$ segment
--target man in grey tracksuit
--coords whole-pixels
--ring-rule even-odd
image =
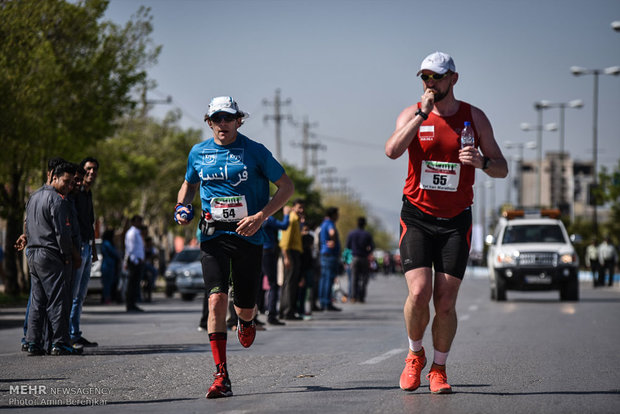
[[[28,317],[28,328],[26,337],[29,355],[41,355],[45,353],[42,342],[44,320],[48,320],[51,331],[50,336],[52,344],[51,354],[56,355],[76,354],[79,350],[70,347],[68,308],[66,304],[71,298],[70,288],[72,253],[71,205],[65,198],[72,188],[76,165],[64,163],[55,168],[50,185],[44,185],[32,194],[26,207],[26,233],[28,242],[27,257],[32,286],[30,311]]]

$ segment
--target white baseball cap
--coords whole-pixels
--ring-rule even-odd
[[[209,118],[216,113],[221,112],[226,112],[232,114],[241,114],[243,118],[248,118],[250,114],[240,110],[237,104],[232,97],[228,96],[222,96],[218,97],[214,97],[209,104],[208,109],[206,116]]]
[[[427,56],[422,62],[419,70],[416,76],[419,76],[423,70],[429,70],[439,74],[443,74],[449,71],[456,72],[455,65],[453,60],[451,56],[445,53],[437,51]]]

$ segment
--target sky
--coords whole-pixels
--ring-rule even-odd
[[[620,0],[509,0],[436,0],[432,1],[370,0],[111,0],[105,18],[124,25],[142,4],[152,10],[154,43],[163,47],[157,64],[147,70],[157,86],[148,99],[172,98],[172,105],[155,105],[149,115],[160,118],[175,107],[182,111],[181,127],[202,130],[206,139],[211,131],[202,121],[211,97],[230,94],[250,116],[239,131],[276,152],[274,122],[264,118],[273,114],[274,91],[281,90],[281,98],[291,102],[282,106],[282,114],[292,118],[282,123],[282,160],[302,167],[302,121],[310,122],[311,142],[323,145],[317,156],[325,163],[319,167],[348,188],[367,206],[369,213],[397,238],[402,189],[406,175],[407,156],[391,161],[384,153],[384,144],[394,130],[396,117],[404,108],[417,102],[422,94],[421,80],[415,76],[424,57],[437,50],[451,54],[460,78],[454,89],[456,98],[471,103],[484,111],[491,122],[498,143],[513,169],[518,152],[505,144],[536,141],[536,131],[522,131],[521,123],[537,124],[534,102],[545,100],[558,103],[582,99],[583,109],[566,108],[565,148],[575,160],[592,160],[594,75],[573,77],[570,66],[600,69],[620,65],[620,32],[613,31],[611,23],[620,19]],[[620,76],[599,76],[598,165],[613,168],[620,158]],[[475,221],[481,206],[475,204],[484,198],[487,208],[507,201],[507,184],[514,174],[503,180],[493,180],[478,171],[474,209]],[[559,150],[559,132],[543,132],[543,153]],[[543,110],[543,124],[559,122],[559,108]],[[524,149],[525,160],[536,160],[537,150]],[[328,174],[321,174],[316,181],[326,187]]]

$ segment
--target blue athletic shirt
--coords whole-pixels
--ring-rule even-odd
[[[212,198],[244,195],[247,203],[248,216],[258,213],[269,202],[269,182],[275,182],[281,178],[284,173],[284,169],[265,146],[250,139],[238,132],[235,142],[225,146],[218,145],[212,137],[194,146],[189,153],[187,168],[185,179],[190,184],[200,183],[200,195],[203,210],[210,212],[211,207],[210,203]],[[265,238],[264,231],[261,227],[257,233],[250,237],[241,236],[235,232],[225,231],[216,231],[212,236],[208,236],[199,231],[201,242],[214,238],[223,233],[233,234],[255,244],[262,245]]]

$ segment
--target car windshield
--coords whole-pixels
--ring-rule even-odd
[[[200,257],[200,252],[202,252],[198,249],[186,249],[188,250],[183,250],[176,255],[172,261],[188,263],[196,261],[198,261]]]
[[[563,232],[559,225],[537,225],[531,224],[533,225],[516,225],[506,227],[502,241],[503,244],[523,243],[565,243]]]

